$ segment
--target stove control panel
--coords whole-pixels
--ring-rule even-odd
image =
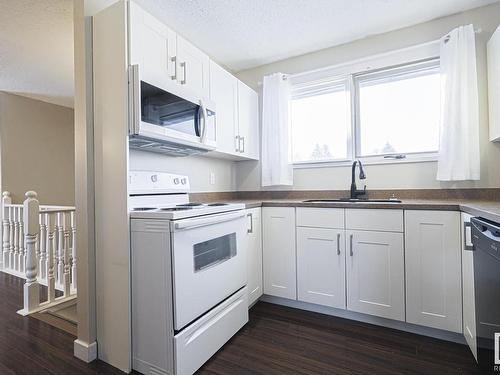
[[[129,194],[135,195],[140,194],[171,193],[188,193],[190,189],[189,179],[187,176],[153,171],[129,171]]]

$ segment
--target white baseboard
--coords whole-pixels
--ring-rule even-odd
[[[89,344],[78,339],[74,341],[74,356],[83,361],[87,363],[91,362],[97,358],[97,342],[93,342]]]
[[[328,307],[304,302],[266,295],[264,295],[259,299],[261,301],[275,304],[319,313],[367,323],[417,334],[462,344],[466,344],[463,335],[456,333],[428,327],[421,326],[409,323],[369,315],[346,310]]]

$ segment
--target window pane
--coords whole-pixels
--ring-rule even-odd
[[[359,105],[359,119],[358,140],[360,148],[358,152],[358,156],[378,155],[396,153],[430,152],[438,150],[439,142],[440,94],[440,78],[438,68],[425,71],[409,72],[395,76],[378,77],[377,80],[366,80],[360,79],[358,83]]]
[[[325,93],[317,95],[293,99],[291,105],[292,144],[293,162],[314,161],[320,161],[338,159],[346,159],[348,156],[348,139],[350,118],[349,117],[349,96],[347,90],[343,87],[333,92]]]

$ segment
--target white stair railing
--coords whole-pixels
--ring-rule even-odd
[[[24,308],[18,312],[23,315],[43,310],[76,298],[76,247],[75,208],[60,206],[40,206],[35,192],[26,192],[26,199],[23,204],[12,204],[9,192],[4,192],[2,200],[3,230],[0,260],[0,270],[26,279],[24,290]],[[47,286],[47,301],[39,301],[39,284]],[[62,291],[62,296],[56,298],[56,290]]]

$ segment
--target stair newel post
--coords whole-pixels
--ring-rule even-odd
[[[39,250],[39,258],[38,263],[39,275],[41,279],[45,280],[47,276],[46,269],[46,265],[47,239],[47,231],[46,218],[46,214],[40,214],[39,217],[40,227]]]
[[[39,235],[39,204],[36,192],[32,191],[28,191],[26,194],[26,199],[24,202],[23,218],[25,231],[25,241],[27,254],[26,267],[26,281],[24,285],[24,307],[23,312],[27,314],[39,306],[39,285],[37,281],[37,270],[36,247],[37,236]]]
[[[47,228],[47,248],[48,260],[46,266],[47,281],[48,293],[48,301],[52,303],[55,299],[55,286],[54,265],[55,243],[54,239],[55,239],[54,215],[52,214],[46,213],[45,221]]]
[[[64,237],[64,248],[63,259],[64,263],[63,272],[64,272],[63,276],[63,280],[64,296],[69,298],[70,293],[71,279],[70,248],[70,239],[71,227],[68,213],[64,211],[63,215]]]
[[[63,282],[64,266],[63,262],[64,252],[64,238],[63,217],[63,213],[58,211],[57,216],[57,262],[56,273],[57,283],[61,286]]]
[[[76,246],[76,236],[75,215],[75,211],[71,211],[71,229],[72,233],[71,238],[71,244],[72,242],[71,249],[72,252],[71,257],[71,275],[72,279],[71,281],[72,287],[75,291],[77,288],[77,269]]]
[[[0,269],[8,268],[8,264],[10,247],[10,241],[9,243],[10,235],[9,208],[7,206],[11,204],[11,197],[9,191],[2,192],[2,231],[3,229],[2,236],[2,252],[0,260]]]
[[[18,232],[19,238],[19,253],[18,255],[19,259],[18,264],[19,262],[19,272],[23,273],[25,272],[26,258],[26,254],[24,232],[24,224],[23,215],[24,207],[19,207],[19,234]]]

